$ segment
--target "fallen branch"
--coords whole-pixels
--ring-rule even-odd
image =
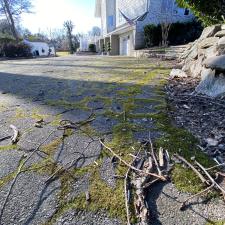
[[[208,182],[200,172],[190,163],[184,158],[181,156],[177,154],[174,154],[174,156],[185,164],[194,171],[199,178],[200,178],[203,183],[209,184]]]
[[[162,172],[159,166],[159,164],[156,157],[154,150],[153,145],[151,138],[150,131],[149,134],[149,140],[151,151],[152,156],[155,164],[157,168],[157,170],[160,176],[162,176]]]
[[[184,210],[185,206],[186,208],[186,203],[192,199],[196,197],[199,197],[211,190],[214,186],[214,184],[212,184],[212,185],[208,187],[202,191],[186,199],[182,204],[180,208],[180,210]]]
[[[128,193],[127,188],[128,184],[127,183],[130,171],[131,171],[131,168],[129,167],[125,176],[124,181],[124,186],[125,202],[126,207],[127,219],[127,225],[128,225],[132,224],[130,222],[130,213],[128,199]],[[134,155],[132,155],[134,159],[132,163],[132,166],[134,162],[135,162],[139,155],[141,150],[141,148],[140,148],[136,156]]]
[[[212,177],[208,172],[199,162],[195,161],[196,165],[198,165],[198,166],[205,174],[210,180],[212,183],[212,185],[216,186],[222,193],[224,196],[225,194],[225,189],[222,188]]]
[[[7,136],[2,138],[1,137],[0,142],[7,140],[11,138],[11,136]]]
[[[166,178],[164,176],[153,173],[146,172],[142,170],[135,168],[135,167],[128,163],[124,160],[110,148],[107,146],[99,139],[99,141],[101,144],[103,146],[108,150],[117,158],[125,165],[133,170],[138,172],[141,173],[152,176],[158,178],[163,181],[166,181]]]
[[[12,140],[12,144],[14,144],[18,142],[19,131],[16,126],[12,125],[10,125],[10,127],[13,131],[13,134],[11,140]]]

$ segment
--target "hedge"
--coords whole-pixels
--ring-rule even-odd
[[[31,50],[30,46],[27,45],[22,43],[18,44],[11,43],[9,44],[5,44],[1,47],[2,51],[1,50],[3,56],[10,58],[25,57],[29,57],[33,54],[31,54]]]
[[[201,35],[203,28],[200,22],[194,21],[190,22],[184,23],[177,22],[172,24],[169,33],[169,35],[168,39],[169,45],[178,45],[185,44],[191,42],[192,42],[197,39]],[[158,46],[160,45],[162,41],[162,37],[161,26],[157,25],[150,24],[144,27],[144,34],[146,47]]]

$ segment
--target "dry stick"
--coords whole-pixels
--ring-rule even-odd
[[[159,166],[159,164],[156,158],[155,152],[154,151],[153,144],[151,139],[151,135],[149,131],[149,140],[152,156],[154,161],[157,168],[158,172],[161,177],[162,173],[162,172]]]
[[[23,161],[19,167],[17,172],[9,188],[8,192],[1,209],[0,214],[0,225],[1,223],[2,218],[4,211],[4,210],[8,201],[10,195],[15,184],[17,180],[19,175],[23,172],[22,170],[25,165],[27,162],[39,149],[49,138],[55,131],[54,131],[52,132],[51,132],[45,140],[37,146],[35,150]]]
[[[17,141],[19,134],[19,130],[17,129],[18,128],[13,125],[10,125],[10,127],[13,131],[12,142],[12,144],[15,144]]]
[[[107,146],[99,139],[99,141],[102,145],[103,146],[108,150],[117,158],[124,164],[128,167],[129,167],[135,171],[146,174],[147,175],[148,175],[158,178],[163,181],[166,181],[166,178],[164,176],[153,173],[146,172],[142,170],[140,170],[131,165],[124,160],[110,148]]]
[[[131,167],[129,167],[125,177],[124,180],[124,185],[125,201],[126,208],[127,218],[127,225],[128,225],[132,224],[130,222],[130,214],[128,200],[127,186],[127,182],[129,174],[131,170]],[[140,155],[141,148],[140,148],[136,156],[134,156],[134,159],[132,163],[133,164],[138,157],[139,153]]]
[[[215,185],[216,184],[213,184],[204,190],[186,199],[182,204],[180,208],[181,211],[185,206],[187,202],[194,198],[202,195],[206,193],[212,189]]]
[[[214,185],[215,186],[223,193],[224,196],[225,194],[225,189],[222,188],[212,177],[207,171],[199,162],[195,161],[195,162],[199,167],[206,175]]]
[[[203,183],[210,184],[208,182],[203,176],[194,166],[181,156],[177,154],[174,154],[174,156],[184,163],[189,167],[196,173]]]
[[[217,168],[220,167],[225,166],[225,163],[221,164],[220,164],[206,169],[206,171],[212,170]]]

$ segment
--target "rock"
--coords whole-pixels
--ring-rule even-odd
[[[200,38],[200,40],[202,40],[206,38],[214,36],[217,32],[221,30],[221,25],[212,25],[214,26],[207,27],[204,29]]]
[[[205,61],[204,62],[204,66],[205,64],[206,68],[209,68],[221,71],[225,71],[225,55],[220,55],[222,56],[216,56],[209,58]]]
[[[172,79],[177,78],[186,78],[187,76],[187,75],[183,70],[179,69],[173,69],[170,74],[170,76]]]
[[[197,61],[193,62],[195,63],[190,64],[190,73],[191,73],[193,77],[198,77],[201,73],[203,68],[202,64],[204,60],[204,56],[200,56]]]
[[[218,49],[217,46],[218,45],[214,45],[208,48],[202,49],[200,49],[198,51],[198,55],[199,57],[202,56],[205,58],[216,56],[217,56],[218,51],[216,50]]]
[[[225,48],[225,37],[223,37],[219,39],[218,44],[218,48]],[[224,31],[225,33],[225,30]]]
[[[219,144],[218,147],[220,151],[225,151],[225,145],[223,144]]]
[[[201,74],[202,80],[196,88],[196,92],[201,94],[205,94],[206,95],[214,98],[219,96],[225,93],[225,78],[223,75],[215,76],[215,72],[217,71],[210,69],[203,69],[202,73]]]
[[[224,23],[221,27],[222,30],[225,30],[225,25]]]
[[[209,147],[215,147],[219,144],[218,140],[211,138],[207,138],[206,141]]]
[[[203,49],[206,48],[213,46],[213,45],[219,41],[219,38],[217,37],[211,37],[207,38],[201,41],[198,45],[198,47]]]
[[[224,37],[225,35],[225,30],[220,30],[222,31],[218,31],[215,35],[215,37]]]

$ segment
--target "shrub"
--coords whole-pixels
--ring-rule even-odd
[[[111,47],[111,43],[109,41],[107,44],[107,52],[111,52],[112,48]]]
[[[96,52],[96,45],[94,44],[89,44],[89,51],[92,52]]]
[[[15,44],[11,43],[9,44],[5,44],[3,47],[3,52],[5,56],[10,58],[23,57],[27,57],[31,56],[31,50],[30,46],[27,45],[22,43],[18,44]]]
[[[184,23],[177,22],[172,24],[169,33],[168,41],[170,45],[176,45],[185,44],[193,41],[197,39],[201,35],[203,28],[200,22],[194,21],[190,22]],[[146,47],[159,46],[161,43],[162,39],[162,35],[161,26],[159,25],[155,25],[151,24],[144,27],[144,35],[145,39]]]
[[[160,44],[162,40],[162,37],[161,26],[159,25],[150,24],[144,27],[144,35],[146,46],[149,47],[156,46]]]

